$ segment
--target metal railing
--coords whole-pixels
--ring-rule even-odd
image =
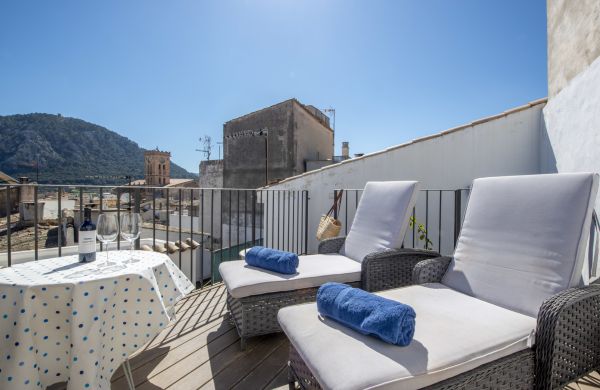
[[[10,266],[16,263],[77,253],[76,231],[83,218],[84,207],[91,207],[94,221],[100,213],[113,212],[120,218],[122,213],[131,211],[140,213],[144,222],[141,236],[135,243],[135,248],[139,249],[145,245],[156,250],[167,249],[167,253],[178,267],[201,287],[206,283],[219,281],[218,266],[221,262],[240,258],[240,251],[255,245],[262,244],[302,254],[307,253],[308,221],[308,192],[301,190],[235,189],[119,186],[50,185],[0,185],[0,192],[4,191],[4,223],[0,223],[0,265]],[[128,242],[117,239],[110,249],[128,247]],[[20,203],[15,207],[14,188],[19,188]],[[165,243],[178,243],[177,250],[169,251]],[[72,236],[67,237],[68,225],[73,225]],[[186,240],[193,245],[189,247],[183,244]],[[100,243],[99,250],[106,250]]]
[[[471,189],[424,189],[419,192],[416,204],[412,211],[412,222],[407,230],[404,240],[403,246],[409,248],[426,248],[434,250],[446,255],[453,253],[460,231],[469,195]],[[341,234],[346,235],[351,227],[362,193],[364,189],[343,189],[342,200],[339,209],[334,211],[334,217],[342,223],[342,230]],[[336,199],[338,194],[342,189],[336,189],[333,193],[333,199]],[[424,229],[419,233],[419,225]]]

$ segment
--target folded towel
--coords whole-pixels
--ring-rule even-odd
[[[280,251],[275,249],[267,248],[260,246],[255,246],[246,252],[245,256],[245,260],[248,265],[265,269],[284,274],[294,274],[299,263],[298,257],[295,253]]]
[[[317,292],[317,305],[319,313],[355,330],[366,335],[373,335],[388,343],[403,346],[409,345],[414,335],[416,314],[411,306],[372,294],[360,289],[351,287],[345,284],[329,282],[322,285]]]

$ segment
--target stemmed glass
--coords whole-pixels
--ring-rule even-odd
[[[121,220],[121,235],[123,239],[127,240],[130,244],[130,255],[129,262],[135,262],[138,260],[134,260],[134,244],[136,240],[140,237],[142,221],[141,217],[139,213],[127,213],[122,215]]]
[[[104,213],[99,216],[97,223],[97,236],[100,241],[106,245],[106,259],[103,265],[99,265],[99,269],[106,269],[117,264],[113,262],[109,262],[109,243],[115,241],[118,236],[119,232],[119,222],[116,214],[112,213]]]

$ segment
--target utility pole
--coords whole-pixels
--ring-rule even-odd
[[[336,112],[335,108],[330,107],[322,110],[326,114],[330,113],[332,114],[333,124],[332,128],[333,132],[333,138],[332,136],[333,141],[332,148],[332,161],[335,154],[335,134],[336,116]]]

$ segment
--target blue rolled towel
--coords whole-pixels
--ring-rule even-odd
[[[265,269],[284,274],[295,274],[299,263],[299,259],[297,254],[259,246],[255,246],[246,252],[245,256],[245,260],[248,265]]]
[[[410,344],[414,334],[416,313],[410,306],[372,294],[363,290],[339,283],[330,282],[322,285],[317,292],[317,305],[319,313],[355,330],[366,335],[373,335],[388,343],[403,346]]]

